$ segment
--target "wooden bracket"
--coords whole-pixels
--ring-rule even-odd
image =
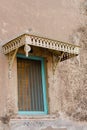
[[[17,54],[18,48],[16,50],[11,53],[9,53],[9,69],[8,76],[10,80],[11,78],[12,68],[16,54]]]
[[[62,52],[62,54],[60,56],[53,53],[53,74],[54,74],[57,66],[59,62],[60,62],[64,55],[64,52]]]
[[[25,44],[24,48],[25,54],[26,52],[26,57],[28,57],[28,53],[31,51],[31,47],[27,44]]]

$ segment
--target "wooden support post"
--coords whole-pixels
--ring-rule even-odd
[[[12,53],[9,53],[9,69],[8,76],[10,80],[11,78],[12,68],[16,54],[17,54],[18,48]]]

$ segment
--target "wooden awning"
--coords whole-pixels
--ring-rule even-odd
[[[61,59],[61,61],[68,59],[74,56],[77,56],[79,53],[79,46],[78,46],[71,44],[55,40],[54,40],[47,38],[34,35],[26,33],[25,33],[21,35],[20,35],[17,37],[9,41],[2,46],[3,50],[3,53],[6,54],[10,53],[10,52],[15,50],[21,47],[21,46],[25,46],[26,56],[28,53],[30,48],[28,47],[32,46],[30,47],[34,46],[39,47],[46,49],[45,48],[47,49],[56,55],[60,53],[59,52],[63,53],[63,55]]]

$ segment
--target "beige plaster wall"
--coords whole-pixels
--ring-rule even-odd
[[[49,98],[50,96],[49,103],[50,113],[62,113],[62,116],[68,116],[72,117],[77,120],[83,120],[81,121],[87,120],[86,100],[87,74],[87,45],[86,47],[87,41],[87,29],[86,22],[87,18],[86,5],[86,0],[43,0],[11,0],[5,1],[7,0],[1,0],[0,3],[0,41],[1,41],[0,45],[0,49],[4,41],[15,36],[22,32],[23,32],[28,29],[30,33],[34,33],[55,39],[61,40],[67,42],[72,42],[73,44],[77,44],[81,46],[81,51],[79,56],[78,57],[71,60],[65,61],[59,64],[57,67],[56,73],[54,77],[53,78],[52,71],[48,71],[49,77],[48,75],[49,85]],[[9,98],[13,100],[14,95],[13,94],[13,88],[11,87],[14,83],[14,90],[15,88],[14,94],[16,94],[16,88],[17,84],[16,80],[16,64],[13,66],[15,73],[13,73],[13,77],[15,77],[15,78],[11,79],[11,85],[9,85],[8,74],[8,60],[7,56],[5,56],[0,52],[0,105],[0,115],[4,115],[6,112],[6,107],[10,107],[6,103],[9,102]],[[16,104],[16,98],[13,102],[15,102],[13,105]],[[50,65],[48,65],[48,69]],[[10,92],[9,90],[10,87]],[[80,105],[81,107],[78,106]]]
[[[38,34],[55,39],[66,41],[69,41],[69,37],[72,33],[74,29],[75,31],[77,27],[78,28],[79,25],[84,24],[85,17],[80,13],[80,6],[83,1],[84,0],[60,0],[62,1],[56,0],[49,0],[45,1],[41,0],[31,0],[33,1],[27,0],[15,0],[11,0],[5,1],[7,0],[1,0],[0,7],[0,28],[1,26],[0,33],[0,37],[1,41],[12,37],[13,36],[25,31],[29,29],[32,32],[36,32],[34,33]]]

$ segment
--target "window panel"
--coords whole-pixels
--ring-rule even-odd
[[[35,60],[27,59],[17,58],[17,62],[18,74],[18,105],[19,111],[44,111],[44,100],[43,95],[44,97],[43,93],[42,74],[41,68],[42,70],[41,61],[39,60]]]

